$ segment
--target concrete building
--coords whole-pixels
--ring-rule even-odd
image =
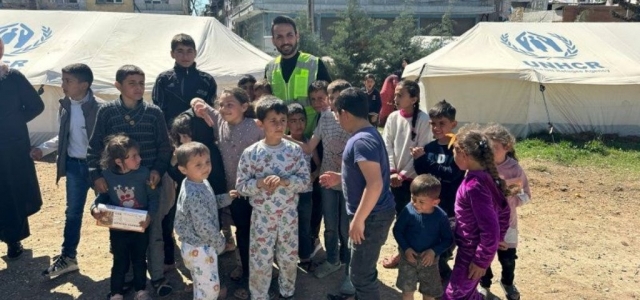
[[[420,28],[426,28],[430,24],[440,22],[442,15],[448,11],[456,22],[454,35],[460,35],[472,27],[481,20],[491,20],[495,18],[496,7],[495,0],[413,0],[412,2],[403,0],[357,0],[360,6],[370,16],[391,21],[401,13],[407,11],[413,13]],[[270,25],[273,18],[282,14],[294,17],[299,14],[307,12],[307,0],[226,0],[226,12],[229,23],[239,33],[255,45],[263,45],[263,50],[269,52],[272,47],[270,39]],[[314,15],[315,27],[323,39],[329,39],[332,33],[329,28],[338,18],[338,13],[347,9],[347,0],[314,0]]]
[[[115,12],[149,13],[164,14],[186,15],[190,13],[189,8],[189,0],[0,0],[0,9],[18,9],[41,10],[69,10],[92,11]]]

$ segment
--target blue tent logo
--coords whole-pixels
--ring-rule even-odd
[[[511,41],[508,33],[502,34],[500,38],[502,43],[516,52],[529,56],[548,59],[549,58],[572,58],[578,55],[578,50],[572,41],[560,35],[551,33],[544,35],[526,31],[516,36],[513,44]]]
[[[32,29],[24,23],[14,23],[0,27],[0,39],[2,39],[5,45],[5,56],[15,56],[29,52],[37,48],[46,42],[54,34],[50,27],[42,26],[40,30],[41,31],[39,35]]]

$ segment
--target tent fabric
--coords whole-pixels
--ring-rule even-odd
[[[640,129],[640,102],[638,98],[640,91],[640,24],[618,23],[479,23],[457,40],[433,53],[407,66],[403,74],[406,79],[420,78],[424,100],[421,105],[424,110],[444,98],[458,108],[458,121],[462,123],[474,122],[483,124],[493,122],[499,122],[509,127],[519,137],[548,128],[549,118],[557,132],[570,133],[589,131],[627,135],[637,135]],[[544,92],[539,91],[542,84]]]
[[[61,87],[61,68],[72,63],[84,63],[90,66],[94,74],[93,90],[96,95],[106,100],[115,99],[119,94],[114,85],[116,71],[121,65],[132,64],[139,66],[145,73],[145,99],[150,100],[151,91],[158,75],[173,66],[174,62],[170,55],[170,41],[175,34],[184,33],[191,35],[195,40],[198,53],[196,59],[198,68],[214,76],[220,90],[225,87],[235,86],[242,75],[251,74],[259,78],[263,77],[264,68],[271,57],[236,35],[214,18],[166,15],[98,12],[46,11],[24,11],[0,10],[0,36],[5,42],[5,56],[1,59],[10,66],[21,71],[36,88],[44,85],[45,112],[29,124],[32,144],[36,145],[57,134],[57,120],[58,100],[63,94]]]

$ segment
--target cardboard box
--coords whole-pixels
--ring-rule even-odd
[[[98,209],[103,213],[103,217],[97,220],[97,225],[121,230],[140,232],[144,232],[144,229],[140,225],[140,223],[145,221],[147,216],[147,212],[148,211],[121,207],[110,205],[99,204]]]

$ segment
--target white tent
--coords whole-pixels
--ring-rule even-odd
[[[626,135],[638,134],[640,130],[640,47],[640,24],[624,23],[479,23],[456,41],[406,67],[403,76],[412,79],[420,77],[426,96],[426,103],[422,103],[422,108],[433,106],[436,102],[445,99],[458,109],[458,121],[483,123],[498,122],[508,126],[518,137],[546,129],[549,118],[557,132],[569,133],[585,131]]]
[[[220,90],[224,87],[235,86],[238,79],[244,74],[252,74],[258,78],[262,78],[265,66],[271,57],[236,35],[213,18],[201,17],[147,14],[92,12],[0,10],[0,36],[5,42],[5,54],[2,60],[10,66],[20,70],[37,89],[44,85],[45,112],[29,124],[32,144],[38,144],[54,136],[58,130],[57,119],[58,101],[63,95],[61,88],[61,68],[72,63],[85,63],[91,67],[95,77],[92,88],[96,94],[106,100],[114,100],[119,94],[114,85],[116,70],[122,65],[133,64],[142,68],[146,75],[146,100],[151,100],[150,94],[158,74],[172,67],[174,62],[170,55],[170,40],[177,33],[187,33],[195,39],[198,53],[196,60],[198,68],[214,76]]]

